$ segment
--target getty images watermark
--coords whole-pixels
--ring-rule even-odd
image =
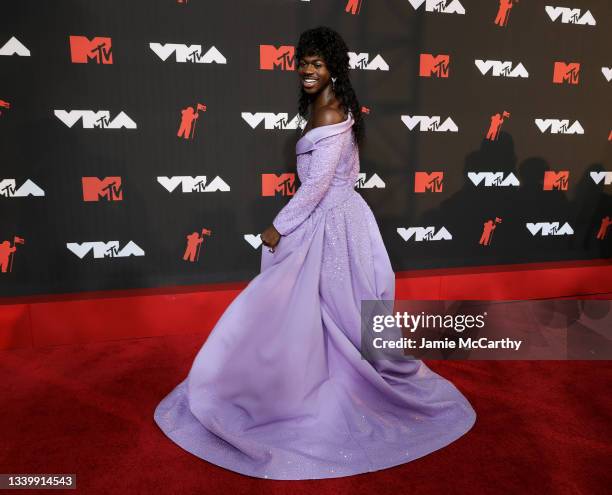
[[[549,299],[537,301],[483,301],[461,300],[444,301],[372,300],[361,301],[361,352],[363,359],[371,360],[449,359],[500,360],[612,360],[612,300]]]

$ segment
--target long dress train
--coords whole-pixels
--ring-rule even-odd
[[[353,117],[350,111],[345,121],[310,129],[296,142],[297,168],[302,186],[272,222],[283,237],[272,254],[263,245],[260,272],[228,307],[199,351],[188,374],[158,405],[153,417],[163,432],[183,449],[214,464],[250,476],[273,479],[332,478],[379,470],[411,461],[443,447],[465,434],[475,424],[476,414],[468,401],[453,384],[428,368],[422,361],[367,361],[360,356],[361,300],[394,299],[395,277],[374,214],[354,187],[359,170],[359,153],[352,133]]]

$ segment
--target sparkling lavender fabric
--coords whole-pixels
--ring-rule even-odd
[[[301,479],[332,478],[379,470],[411,461],[443,447],[465,434],[473,425],[477,416],[468,401],[453,384],[428,368],[422,361],[365,361],[360,354],[360,300],[394,299],[394,274],[373,213],[354,187],[359,169],[359,153],[352,132],[353,118],[350,113],[346,121],[309,130],[296,143],[297,165],[301,187],[272,222],[283,236],[274,253],[262,248],[261,271],[226,309],[197,355],[188,374],[158,405],[153,417],[163,432],[183,449],[214,464],[250,476],[273,479]]]

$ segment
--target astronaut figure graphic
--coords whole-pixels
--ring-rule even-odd
[[[606,237],[608,228],[612,223],[612,220],[609,215],[602,218],[602,219],[600,227],[596,237],[597,239],[602,240]]]
[[[193,262],[197,261],[199,258],[199,253],[204,237],[202,236],[206,235],[210,236],[212,232],[210,230],[203,228],[201,234],[201,235],[196,231],[186,236],[187,242],[187,246],[185,252],[183,256],[183,260]]]
[[[23,244],[26,242],[22,237],[14,236],[13,241],[12,247],[9,240],[5,240],[0,243],[0,273],[6,273],[12,271],[12,265],[14,254],[17,248],[17,244]]]

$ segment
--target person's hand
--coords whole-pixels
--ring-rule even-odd
[[[265,229],[260,235],[263,244],[273,250],[276,246],[280,240],[281,235],[272,224],[271,226]]]

